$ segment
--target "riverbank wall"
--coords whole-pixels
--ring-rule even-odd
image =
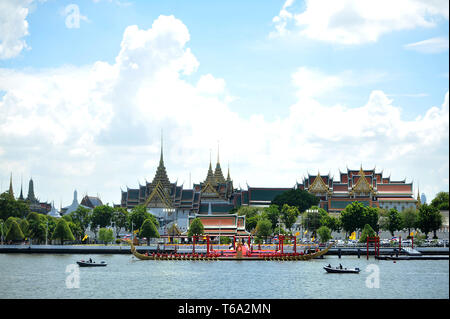
[[[34,253],[63,254],[131,254],[130,246],[122,245],[97,246],[69,245],[4,245],[0,247],[0,253],[25,253],[30,254]],[[366,256],[368,250],[364,247],[332,247],[326,255],[349,256]],[[415,249],[423,255],[440,255],[449,256],[449,247],[416,247]],[[142,253],[149,252],[151,253],[156,251],[170,253],[175,251],[174,246],[137,246],[137,251]],[[398,251],[398,247],[388,248],[382,247],[379,253],[381,255],[407,255],[405,251]],[[177,253],[191,253],[193,248],[182,248],[177,250]],[[200,247],[195,247],[195,253],[206,253],[206,248]],[[374,248],[369,248],[369,255],[375,255]],[[286,253],[293,252],[290,250],[285,250]]]

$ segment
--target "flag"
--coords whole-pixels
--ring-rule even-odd
[[[414,232],[411,232],[410,235],[410,237],[413,237],[414,236]]]
[[[134,234],[137,234],[139,231],[139,229],[138,229],[134,231]]]
[[[86,234],[82,240],[83,241],[85,241],[89,236]]]
[[[308,230],[307,230],[303,233],[306,234],[308,233]]]
[[[356,238],[356,233],[354,232],[353,231],[349,238],[351,240],[355,240]]]
[[[316,239],[313,237],[310,239],[313,241]]]
[[[295,236],[299,236],[300,234],[300,232],[295,233]]]

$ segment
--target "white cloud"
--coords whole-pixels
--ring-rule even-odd
[[[429,39],[405,45],[405,48],[408,49],[414,50],[423,53],[439,53],[448,51],[449,47],[449,39],[444,37],[435,37]]]
[[[363,72],[356,72],[349,70],[347,70],[338,74],[329,75],[322,72],[320,70],[308,67],[299,67],[292,75],[292,82],[297,89],[296,93],[299,98],[308,97],[318,97],[323,96],[344,87],[355,87],[365,85],[370,85],[379,82],[387,77],[386,73],[378,71],[366,70]]]
[[[207,94],[220,94],[224,92],[225,88],[225,80],[223,79],[214,78],[211,74],[207,74],[201,76],[197,84],[197,88],[199,92],[203,92]]]
[[[0,59],[7,59],[15,57],[28,47],[24,39],[29,34],[28,29],[28,23],[26,19],[29,12],[29,6],[33,0],[5,0],[0,2]]]
[[[226,171],[226,162],[230,163],[231,176],[238,186],[291,186],[306,173],[318,171],[336,173],[339,168],[366,166],[387,168],[398,176],[419,179],[423,185],[430,185],[430,193],[448,188],[448,163],[448,92],[441,107],[432,107],[422,116],[409,121],[403,119],[400,107],[382,91],[373,91],[364,105],[353,109],[342,103],[329,106],[319,102],[322,96],[347,86],[356,86],[359,81],[373,81],[348,71],[333,75],[302,66],[293,73],[292,81],[297,92],[297,102],[290,107],[288,116],[269,120],[258,114],[245,119],[230,109],[225,80],[203,73],[195,83],[190,83],[191,75],[197,72],[199,62],[187,46],[190,36],[186,25],[172,16],[160,16],[147,31],[131,25],[124,32],[120,50],[113,64],[100,61],[92,65],[81,67],[65,67],[32,71],[0,69],[0,91],[6,92],[0,102],[0,161],[6,181],[11,170],[16,177],[33,175],[36,191],[44,199],[63,199],[63,204],[70,204],[74,187],[81,193],[99,194],[106,203],[119,202],[119,187],[137,187],[139,182],[152,179],[159,160],[160,129],[164,128],[164,157],[170,180],[187,184],[190,172],[194,183],[206,178],[210,150],[220,141],[222,169]],[[437,169],[429,173],[430,167]],[[15,189],[19,186],[16,178]]]
[[[276,32],[272,32],[270,36],[283,36],[290,33],[295,33],[316,40],[347,45],[376,42],[381,35],[394,31],[413,29],[419,27],[428,28],[436,26],[438,19],[448,19],[449,4],[447,0],[432,1],[410,0],[400,0],[394,1],[384,0],[374,1],[346,0],[342,1],[326,0],[316,1],[306,0],[306,8],[302,13],[288,12],[288,7],[292,5],[293,1],[288,0],[277,16],[273,20]],[[290,28],[286,28],[289,23],[296,24]]]

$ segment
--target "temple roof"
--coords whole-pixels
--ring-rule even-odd
[[[249,189],[248,187],[249,199],[250,202],[257,201],[265,201],[270,202],[277,196],[289,190],[292,190],[292,188],[259,188],[251,187]]]
[[[209,167],[206,179],[205,178],[204,184],[210,184],[212,186],[217,186],[217,182],[212,169],[211,160],[209,166]]]

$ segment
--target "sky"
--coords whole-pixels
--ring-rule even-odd
[[[40,0],[0,0],[0,188],[8,190],[11,174],[15,196],[19,195],[21,184],[26,197],[29,179],[33,178],[35,195],[42,201],[53,202],[57,208],[70,205],[77,189],[79,202],[84,195],[97,196],[110,205],[120,203],[120,192],[152,181],[159,163],[162,134],[165,165],[170,181],[187,188],[206,179],[210,158],[214,168],[218,157],[224,174],[229,170],[235,187],[291,187],[310,174],[328,174],[338,180],[340,171],[363,168],[383,171],[383,176],[413,184],[414,192],[424,193],[429,201],[439,192],[449,190],[449,3],[445,0],[358,1],[354,0],[181,1],[95,0],[74,1]]]

